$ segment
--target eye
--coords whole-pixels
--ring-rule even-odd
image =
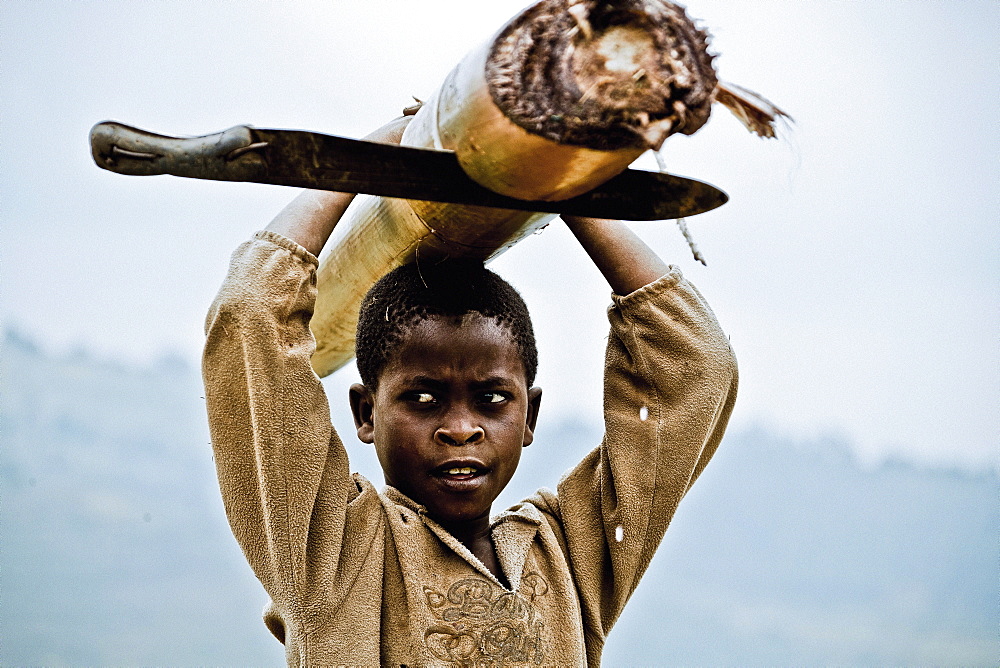
[[[421,406],[428,406],[436,404],[438,400],[434,393],[418,390],[404,392],[400,396],[400,400],[412,404],[417,404]]]
[[[495,404],[499,404],[509,399],[509,397],[506,393],[498,392],[485,392],[480,395],[482,403]]]

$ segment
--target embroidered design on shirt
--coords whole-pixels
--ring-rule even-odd
[[[424,638],[428,650],[437,658],[459,668],[480,668],[540,664],[544,661],[543,633],[544,625],[534,603],[537,598],[546,594],[549,588],[547,581],[538,573],[529,573],[523,576],[519,592],[509,592],[482,578],[467,578],[457,581],[443,594],[429,587],[424,587],[425,599],[434,615],[441,623],[432,625],[425,631]]]

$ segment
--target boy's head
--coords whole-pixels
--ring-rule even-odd
[[[388,483],[427,507],[429,515],[447,527],[487,517],[492,503],[514,474],[522,447],[531,443],[542,390],[531,387],[538,361],[530,320],[524,302],[512,287],[477,261],[452,260],[429,266],[405,265],[378,281],[365,298],[360,311],[357,340],[358,367],[364,384],[351,387],[351,404],[360,440],[374,444]]]
[[[386,363],[410,329],[420,321],[435,316],[456,317],[471,313],[477,313],[505,326],[520,355],[528,387],[533,384],[537,366],[537,351],[529,314],[524,301],[512,286],[477,260],[453,259],[430,265],[409,264],[396,268],[377,282],[366,295],[360,309],[356,340],[357,365],[363,384],[372,389],[377,388],[379,377]]]

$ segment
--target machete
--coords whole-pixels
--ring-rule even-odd
[[[187,138],[179,138],[155,134],[112,121],[96,124],[90,134],[92,154],[97,166],[123,175],[169,175],[210,180],[249,182],[490,207],[625,220],[660,220],[686,217],[718,208],[728,200],[726,193],[706,183],[670,174],[628,169],[583,195],[560,201],[527,201],[500,195],[476,183],[465,174],[453,152],[378,143],[304,131],[237,126],[216,134]]]

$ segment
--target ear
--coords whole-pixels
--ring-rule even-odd
[[[528,390],[528,408],[526,418],[526,426],[522,443],[522,447],[526,447],[533,442],[533,434],[536,424],[543,390],[539,387],[533,387]]]
[[[372,444],[374,440],[374,428],[373,419],[374,397],[370,389],[364,385],[356,383],[349,388],[349,401],[353,417],[357,430],[358,437],[362,442]]]

